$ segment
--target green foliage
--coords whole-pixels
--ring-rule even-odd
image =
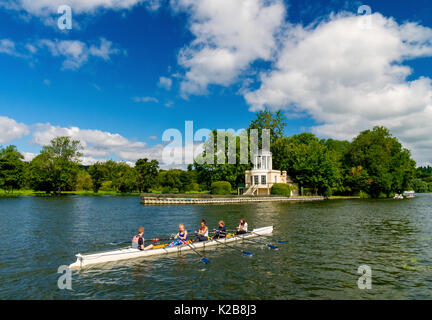
[[[214,194],[219,195],[223,195],[230,194],[231,192],[231,185],[229,182],[225,181],[216,181],[211,184],[211,193]]]
[[[399,193],[407,189],[415,175],[415,162],[411,158],[410,151],[402,148],[400,142],[389,133],[388,129],[381,127],[376,127],[372,130],[367,130],[360,133],[352,142],[345,157],[345,165],[350,171],[352,180],[348,179],[353,189],[361,189],[373,197],[380,197],[384,194],[388,196],[395,192]]]
[[[74,189],[76,185],[79,168],[79,157],[82,155],[79,151],[81,147],[79,141],[73,140],[69,137],[58,137],[51,140],[50,145],[44,146],[42,149],[41,153],[32,160],[29,167],[29,183],[33,190],[40,191],[44,191],[48,193],[53,192],[59,193],[62,191],[69,191]]]
[[[137,173],[137,181],[138,187],[140,192],[148,192],[151,187],[157,182],[159,165],[158,161],[154,160],[149,161],[145,157],[144,159],[140,159],[136,161],[135,165],[135,169]]]
[[[90,175],[87,171],[83,170],[81,170],[78,172],[77,179],[76,190],[86,190],[84,191],[92,190],[93,186],[92,180]]]
[[[115,187],[114,189],[112,181],[103,181],[101,184],[100,189],[98,190],[103,191],[115,191]]]
[[[253,129],[258,129],[259,143],[260,148],[261,146],[261,135],[263,129],[270,129],[270,143],[272,144],[278,139],[283,137],[286,126],[286,118],[281,111],[274,112],[274,113],[266,110],[264,111],[260,111],[256,114],[256,118],[250,123],[248,130]]]
[[[432,182],[427,184],[428,186],[428,192],[432,192]]]
[[[338,188],[343,184],[340,157],[336,152],[331,150],[324,144],[319,141],[317,137],[310,133],[303,133],[289,137],[285,137],[277,140],[272,148],[274,168],[285,170],[298,183],[300,187],[309,187],[313,188],[313,194],[322,194],[327,195],[332,194],[332,188]]]
[[[202,187],[202,189],[209,189],[212,183],[216,181],[228,181],[233,187],[237,188],[239,184],[244,184],[244,172],[252,167],[248,159],[246,159],[247,164],[240,164],[242,163],[240,155],[241,145],[247,147],[247,141],[246,131],[242,132],[238,137],[230,133],[219,133],[215,130],[211,134],[204,144],[204,150],[213,150],[214,152],[213,164],[204,161],[206,158],[206,152],[196,158],[194,163],[194,167],[196,171],[196,180]],[[230,155],[229,145],[228,141],[235,141],[234,164],[230,164],[229,153]],[[221,139],[225,139],[225,144],[222,143],[223,149],[218,151],[218,137]]]
[[[26,168],[24,160],[23,162],[24,157],[17,150],[15,146],[11,145],[5,148],[0,147],[0,188],[1,188],[8,192],[13,192],[14,189],[20,189],[24,185],[25,179],[25,170]]]
[[[425,181],[418,179],[413,179],[411,183],[411,186],[413,190],[417,193],[424,193],[428,192],[428,185]]]
[[[105,168],[103,164],[99,162],[96,163],[89,167],[88,172],[91,177],[92,181],[92,188],[95,193],[97,193],[102,186],[103,183],[106,175],[106,171]]]
[[[290,197],[291,193],[291,189],[289,185],[284,183],[274,183],[272,187],[270,193],[273,195],[277,195],[281,196]]]
[[[162,189],[161,193],[166,194],[171,193],[171,187],[168,186],[164,186]]]

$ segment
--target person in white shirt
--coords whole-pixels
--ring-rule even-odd
[[[236,233],[237,235],[241,234],[245,234],[247,233],[248,225],[244,218],[242,218],[240,219],[240,223],[239,225]]]

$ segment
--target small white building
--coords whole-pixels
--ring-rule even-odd
[[[276,183],[287,183],[294,186],[292,179],[288,176],[286,171],[273,170],[272,165],[272,152],[264,150],[259,150],[256,156],[253,169],[245,171],[245,186],[238,189],[238,194],[251,195],[269,195],[271,187]],[[292,187],[291,196],[298,194]]]

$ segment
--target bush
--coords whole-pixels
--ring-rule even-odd
[[[370,198],[370,195],[363,191],[360,191],[359,193],[359,197],[362,199],[366,199]]]
[[[432,192],[432,183],[428,183],[428,192]]]
[[[225,181],[216,181],[218,182],[213,182],[211,185],[211,193],[214,194],[221,195],[230,194],[231,192],[231,185],[229,182]]]
[[[176,194],[180,193],[179,192],[179,189],[177,188],[172,188],[171,191],[171,193]]]
[[[112,181],[104,181],[101,186],[99,190],[104,191],[113,191],[114,189],[112,183]]]
[[[171,192],[171,187],[167,186],[163,187],[161,192],[162,194],[166,194]]]
[[[281,196],[290,197],[291,193],[291,189],[289,185],[284,183],[275,183],[277,184],[273,184],[273,185],[270,192],[273,195],[277,195]]]

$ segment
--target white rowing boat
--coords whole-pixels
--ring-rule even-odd
[[[220,239],[201,242],[195,242],[190,244],[191,248],[188,244],[172,247],[168,247],[156,248],[148,250],[142,251],[138,249],[130,248],[121,249],[93,254],[84,255],[82,254],[76,254],[77,260],[68,267],[71,269],[77,269],[92,265],[123,260],[133,259],[151,256],[188,251],[193,249],[190,248],[199,249],[205,249],[205,248],[224,244],[221,243],[228,243],[250,238],[258,237],[260,235],[266,235],[271,234],[273,230],[273,226],[266,227],[255,229],[250,233],[238,236],[233,236]]]

